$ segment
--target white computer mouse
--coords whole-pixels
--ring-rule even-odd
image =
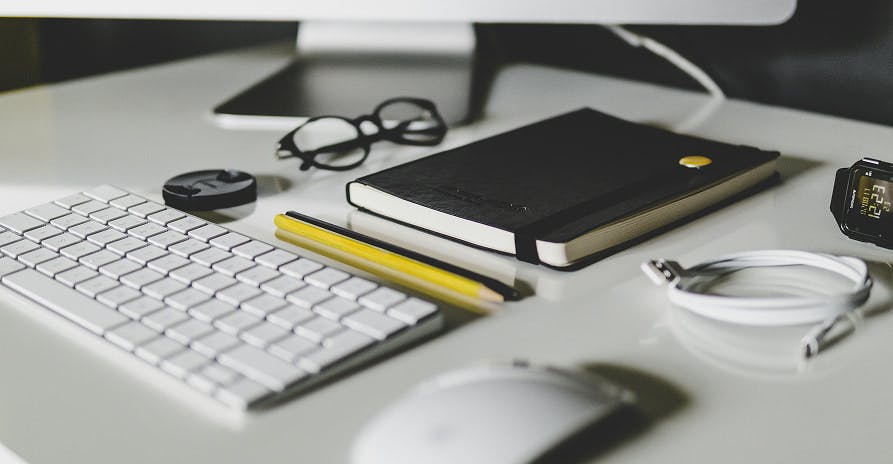
[[[366,424],[356,439],[351,451],[351,461],[355,464],[385,463],[389,464],[482,463],[493,464],[526,462],[536,458],[581,430],[607,416],[632,399],[631,393],[589,373],[531,365],[526,361],[478,366],[452,371],[422,383]]]

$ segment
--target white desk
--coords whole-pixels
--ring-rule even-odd
[[[638,392],[649,427],[610,441],[610,449],[596,456],[608,462],[873,462],[889,460],[893,419],[892,318],[884,312],[872,318],[856,333],[799,371],[793,357],[802,328],[794,331],[760,331],[709,325],[668,309],[663,290],[652,286],[637,268],[647,258],[671,257],[687,265],[726,252],[749,249],[794,248],[849,254],[876,261],[890,260],[893,252],[847,240],[838,230],[827,209],[834,170],[865,154],[892,159],[893,131],[887,127],[730,100],[690,133],[782,151],[779,185],[647,241],[578,272],[561,274],[500,257],[492,258],[536,290],[536,295],[505,305],[500,313],[468,323],[410,350],[269,411],[234,422],[219,420],[149,383],[115,358],[98,356],[85,337],[48,317],[33,317],[39,307],[3,296],[0,316],[0,442],[30,462],[145,463],[343,462],[356,431],[375,413],[421,379],[481,360],[527,357],[560,365],[588,367],[619,379]],[[349,179],[422,156],[430,149],[377,145],[365,166],[347,173],[299,172],[294,161],[273,161],[272,147],[280,132],[222,130],[205,115],[215,103],[286,62],[285,48],[264,48],[209,57],[0,95],[0,215],[109,181],[160,201],[160,184],[173,174],[201,168],[234,167],[262,176],[265,188],[256,206],[228,227],[273,243],[273,215],[294,208],[343,224],[349,210],[342,188]],[[499,75],[481,122],[452,130],[440,149],[455,146],[586,104],[632,120],[671,125],[687,119],[706,101],[702,95],[638,83],[533,66],[514,66]],[[890,306],[890,267],[875,266],[877,285],[868,306],[882,310]],[[271,192],[276,181],[284,191]]]

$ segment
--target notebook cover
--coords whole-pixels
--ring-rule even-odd
[[[596,228],[664,203],[673,198],[702,189],[777,158],[779,153],[687,136],[623,120],[588,108],[584,108],[363,177],[356,181],[403,199],[444,213],[549,242],[565,243]],[[690,155],[709,156],[714,162],[701,170],[679,166],[679,158]]]

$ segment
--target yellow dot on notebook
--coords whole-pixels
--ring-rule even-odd
[[[704,156],[686,156],[679,159],[679,164],[691,168],[699,168],[708,165],[712,163],[712,159]]]

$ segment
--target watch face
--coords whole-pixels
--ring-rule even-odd
[[[847,192],[844,219],[844,225],[849,231],[878,240],[890,240],[893,236],[893,206],[893,172],[863,167],[855,167],[851,169]]]

